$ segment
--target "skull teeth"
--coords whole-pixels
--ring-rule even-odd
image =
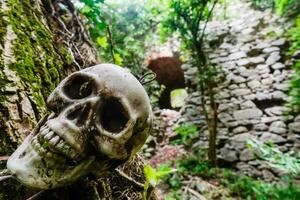
[[[53,131],[46,125],[45,125],[40,128],[40,132],[37,136],[37,139],[32,140],[32,145],[36,148],[38,152],[44,155],[44,154],[49,153],[49,150],[53,152],[52,154],[62,154],[70,158],[70,159],[77,160],[80,156],[76,153],[75,149],[65,142],[63,138],[62,138]]]

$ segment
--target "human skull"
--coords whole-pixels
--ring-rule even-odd
[[[152,113],[149,99],[143,87],[137,79],[125,69],[115,65],[109,64],[99,64],[74,73],[64,79],[50,95],[47,101],[47,108],[52,113],[44,118],[37,126],[35,130],[29,135],[8,160],[7,167],[13,175],[22,183],[28,187],[42,189],[50,189],[66,185],[89,173],[93,173],[100,176],[108,172],[129,159],[139,150],[144,143],[151,129],[152,117]]]

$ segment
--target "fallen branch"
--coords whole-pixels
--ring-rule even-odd
[[[9,156],[0,156],[0,161],[5,161],[9,159]]]
[[[12,175],[8,175],[4,176],[0,176],[0,182],[1,182],[12,177]]]
[[[43,191],[41,191],[39,192],[27,199],[28,200],[33,200],[37,198],[43,193],[45,192]]]
[[[118,169],[115,169],[115,170],[118,174],[119,175],[123,177],[129,181],[131,182],[138,187],[142,189],[144,189],[144,184],[143,184],[139,182],[138,182],[132,178],[130,177],[126,174]]]

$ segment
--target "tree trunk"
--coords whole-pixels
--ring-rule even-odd
[[[0,0],[0,7],[0,156],[10,155],[23,140],[28,135],[45,112],[45,100],[50,93],[65,76],[79,69],[98,63],[96,50],[90,42],[87,34],[70,0]],[[121,174],[116,171],[108,176],[100,179],[90,176],[82,179],[71,186],[41,193],[36,199],[109,199],[123,199],[126,195],[131,199],[141,199],[143,188],[136,187],[134,181],[143,183],[145,179],[143,175],[143,162],[138,156],[136,159],[122,166],[119,170]],[[40,191],[33,191],[22,186],[14,180],[8,179],[0,183],[0,200],[26,199]],[[0,159],[0,169],[5,169],[7,162]]]

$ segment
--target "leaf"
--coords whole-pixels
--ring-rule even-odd
[[[92,8],[89,6],[85,5],[80,11],[83,15],[84,14],[88,13],[92,11]]]
[[[121,54],[115,54],[114,57],[116,66],[117,65],[122,65],[123,64],[123,60],[121,56],[119,55]]]
[[[144,168],[144,172],[147,180],[151,185],[151,186],[155,187],[158,181],[156,175],[156,170],[149,165],[146,165]]]
[[[171,106],[174,108],[182,107],[185,103],[185,99],[186,99],[188,95],[185,89],[178,89],[171,91]]]
[[[97,41],[97,44],[103,48],[106,49],[108,45],[107,39],[104,35],[104,37],[98,37],[96,41]]]

